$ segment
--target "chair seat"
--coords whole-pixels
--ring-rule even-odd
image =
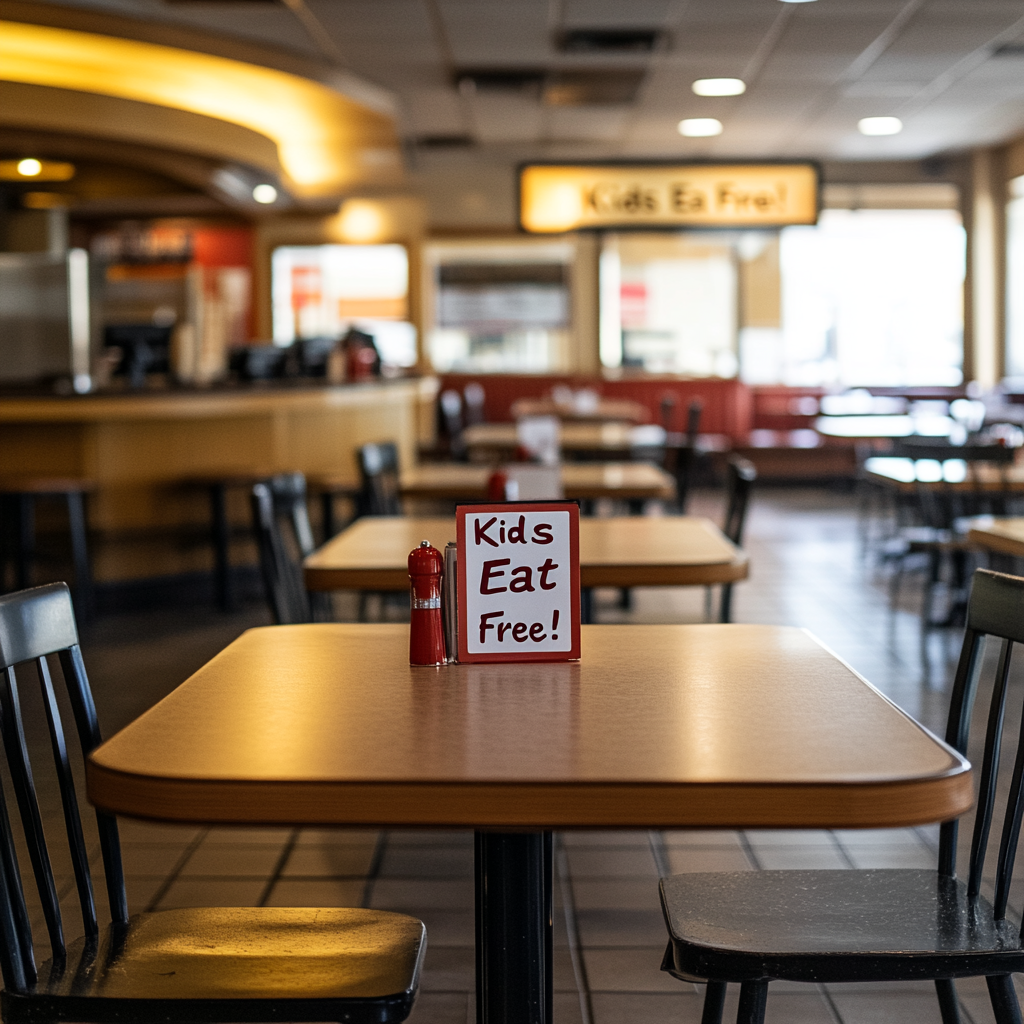
[[[102,931],[94,955],[82,938],[69,948],[67,967],[61,972],[49,961],[41,967],[36,989],[24,996],[3,992],[2,1001],[4,1022],[55,1020],[82,1021],[158,1020],[162,1022],[215,1021],[325,1021],[366,1022],[403,1021],[411,1010],[426,941],[423,923],[403,914],[357,909],[196,908],[135,915],[120,932],[113,926]]]
[[[27,494],[52,495],[86,493],[96,489],[95,481],[87,478],[73,477],[46,477],[22,475],[0,476],[0,494]]]
[[[968,901],[965,883],[930,870],[866,870],[772,871],[682,874],[661,879],[662,904],[671,939],[662,968],[685,980],[785,979],[805,982],[895,980],[942,977],[964,977],[1024,970],[1024,957],[1017,928],[1008,921],[994,922],[992,908],[986,900]]]

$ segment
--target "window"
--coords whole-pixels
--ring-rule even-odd
[[[958,385],[962,380],[965,235],[958,212],[948,209],[825,209],[817,226],[784,228],[780,240],[782,332],[759,331],[741,341],[743,376],[749,383],[781,383],[806,386],[881,386]]]
[[[737,367],[736,351],[738,296],[738,278],[735,245],[731,235],[667,233],[613,233],[605,237],[601,260],[601,360],[604,366],[632,366],[655,372],[673,372],[699,376],[734,377]]]
[[[273,339],[275,344],[285,346],[299,339],[342,336],[353,325],[373,335],[383,362],[399,366],[414,366],[417,358],[415,329],[408,322],[408,255],[403,245],[330,245],[284,246],[274,249],[272,260]]]
[[[1007,205],[1006,242],[1007,259],[1006,276],[1006,376],[1024,377],[1024,176],[1012,180],[1009,185],[1010,199]]]
[[[461,246],[454,243],[429,247],[426,257],[433,299],[433,326],[427,337],[431,363],[438,372],[548,372],[562,368],[570,326],[572,245],[496,243]]]

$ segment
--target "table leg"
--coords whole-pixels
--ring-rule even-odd
[[[552,1024],[552,924],[553,920],[552,833],[501,833],[477,832],[475,855],[476,887],[476,954],[477,1024]]]

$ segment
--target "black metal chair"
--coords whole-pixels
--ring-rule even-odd
[[[723,534],[737,546],[741,546],[751,491],[757,476],[756,468],[748,459],[732,454],[727,461],[726,500],[726,513],[723,525]],[[720,622],[727,623],[731,621],[732,583],[722,584],[720,607]]]
[[[31,587],[36,548],[35,513],[37,500],[41,498],[63,498],[66,503],[76,599],[82,616],[87,619],[91,616],[94,604],[93,582],[87,546],[87,522],[84,497],[96,487],[93,481],[83,478],[16,477],[0,479],[0,590],[4,589],[4,579],[7,560],[13,560],[16,590]]]
[[[255,485],[252,490],[253,523],[259,549],[260,563],[266,598],[275,622],[279,624],[299,624],[326,618],[325,595],[309,595],[304,587],[300,561],[316,549],[307,509],[305,477],[300,473],[289,473],[276,476]],[[292,557],[280,525],[282,521],[289,521],[298,558]]]
[[[94,703],[82,660],[70,594],[65,584],[54,584],[0,597],[0,732],[53,956],[37,966],[16,846],[4,796],[0,789],[0,957],[4,986],[0,1004],[6,1024],[75,1021],[102,1024],[138,1020],[185,1024],[248,1021],[403,1021],[411,1011],[426,943],[422,922],[400,914],[358,909],[197,908],[128,915],[116,818],[98,811],[96,816],[111,923],[100,927],[66,737],[47,655],[57,655],[83,754],[87,756],[101,741]],[[45,765],[30,765],[15,665],[33,661],[43,700],[85,936],[68,944],[34,782]]]
[[[467,449],[463,434],[462,398],[457,390],[448,389],[440,393],[439,400],[439,406],[444,432],[447,439],[448,454],[452,459],[463,460],[467,454]]]
[[[1024,970],[1024,955],[1017,926],[1007,919],[1008,897],[1024,807],[1024,736],[1018,742],[1010,784],[997,787],[1012,643],[1024,643],[1024,579],[979,569],[974,575],[964,640],[955,678],[945,739],[965,755],[981,669],[984,638],[1001,640],[989,708],[966,882],[956,877],[958,821],[942,824],[937,871],[902,869],[814,871],[799,870],[679,875],[661,880],[662,903],[671,937],[662,968],[682,980],[708,981],[702,1024],[720,1022],[727,983],[741,983],[739,1023],[761,1024],[770,980],[824,983],[935,980],[943,1024],[958,1024],[959,1015],[953,979],[986,976],[997,1024],[1020,1024],[1022,1019],[1010,974]],[[980,892],[998,792],[1006,798],[995,866],[994,896],[990,901]]]
[[[363,445],[359,450],[358,455],[362,484],[360,499],[360,515],[394,516],[403,514],[400,494],[398,450],[395,442],[382,442]]]
[[[482,385],[477,382],[470,382],[463,388],[464,414],[465,426],[472,426],[481,424],[486,421],[485,410],[485,391]]]
[[[972,547],[966,538],[966,528],[961,526],[969,517],[984,514],[1005,515],[1009,487],[1005,472],[1014,461],[1016,450],[999,445],[985,444],[952,445],[943,439],[924,437],[910,437],[894,441],[892,452],[893,456],[933,461],[962,460],[967,464],[967,487],[951,485],[944,482],[918,483],[908,501],[896,499],[897,529],[879,547],[881,562],[895,564],[890,579],[890,606],[897,608],[903,578],[908,562],[919,556],[924,563],[926,574],[923,590],[921,620],[923,630],[962,622]],[[949,564],[949,608],[940,619],[934,616],[935,594],[942,582],[944,562]],[[978,476],[981,465],[996,466],[1002,486],[994,488],[985,485]]]

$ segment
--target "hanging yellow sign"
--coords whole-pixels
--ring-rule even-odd
[[[524,230],[534,233],[554,233],[591,228],[672,227],[725,227],[752,228],[815,223],[818,215],[819,177],[816,165],[809,163],[784,164],[743,164],[525,165],[519,170],[520,222]]]

